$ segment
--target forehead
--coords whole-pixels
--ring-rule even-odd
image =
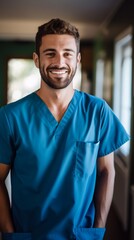
[[[60,48],[60,50],[69,49],[73,49],[71,50],[75,51],[77,50],[75,38],[73,36],[65,34],[50,34],[46,35],[42,37],[42,41],[41,45],[40,50],[44,50],[48,48],[51,48],[59,50]]]

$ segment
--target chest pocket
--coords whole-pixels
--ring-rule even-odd
[[[96,143],[92,142],[81,142],[77,141],[76,144],[76,155],[75,170],[74,170],[76,178],[77,177],[82,177],[80,178],[86,177],[92,175],[92,174],[96,167],[97,158],[99,146],[99,142]]]

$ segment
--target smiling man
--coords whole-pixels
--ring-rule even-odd
[[[73,79],[78,65],[80,61],[80,51],[79,46],[80,42],[79,33],[77,29],[69,23],[59,19],[52,19],[51,21],[40,26],[36,35],[36,50],[33,54],[34,63],[39,69],[41,77],[41,86],[38,90],[18,101],[4,106],[0,110],[0,222],[0,230],[3,234],[3,239],[31,240],[67,240],[71,239],[86,240],[102,240],[104,236],[106,222],[113,195],[114,181],[115,174],[113,152],[123,144],[129,140],[129,138],[122,125],[104,100],[95,97],[80,91],[73,89]],[[11,169],[11,176],[12,201],[10,205],[5,183],[6,176]]]
[[[72,81],[76,71],[76,68],[77,64],[80,60],[80,53],[77,54],[77,49],[75,40],[73,36],[67,35],[61,35],[55,34],[53,37],[52,34],[51,34],[44,36],[42,39],[42,47],[41,45],[40,50],[39,57],[35,52],[34,55],[34,60],[36,64],[37,67],[39,67],[41,76],[43,81],[49,86],[55,89],[57,89],[66,88],[71,82]],[[53,49],[53,46],[55,46],[55,49]]]

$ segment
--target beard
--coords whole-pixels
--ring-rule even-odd
[[[45,68],[44,66],[41,67],[40,65],[39,71],[40,69],[40,74],[42,79],[50,88],[57,89],[63,89],[67,87],[72,81],[76,72],[77,68],[77,65],[74,70],[71,71],[69,67],[67,68],[63,68],[65,67],[60,68],[56,66],[47,67],[45,72]],[[60,74],[57,74],[57,77],[56,74],[53,74],[53,71],[61,71],[65,72],[65,76],[60,76]]]

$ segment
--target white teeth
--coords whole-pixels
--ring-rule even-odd
[[[68,71],[50,71],[54,74],[64,74]]]

